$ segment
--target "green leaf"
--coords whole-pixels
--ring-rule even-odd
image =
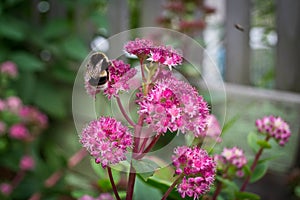
[[[294,188],[294,192],[297,197],[300,197],[300,185],[299,185]]]
[[[99,181],[98,179],[98,184],[99,188],[100,188],[105,191],[109,191],[112,187],[110,182],[109,179],[100,179]]]
[[[5,18],[1,17],[0,20],[0,36],[10,39],[18,41],[20,41],[24,39],[26,34],[25,32],[25,28],[21,22],[15,19],[9,18]]]
[[[72,71],[61,66],[57,66],[57,67],[53,69],[53,74],[55,78],[59,79],[59,80],[67,83],[71,83],[73,84],[75,79],[75,75],[77,75],[73,72],[75,71]]]
[[[254,132],[250,132],[247,137],[247,140],[248,144],[252,150],[256,153],[258,152],[260,147],[259,146],[257,143],[258,139],[257,134]]]
[[[260,147],[268,149],[272,147],[271,146],[268,142],[269,141],[263,140],[258,140],[257,143]]]
[[[154,200],[161,199],[162,195],[160,191],[156,188],[152,187],[148,185],[139,178],[137,178],[134,190],[134,198],[132,199],[141,199]]]
[[[230,119],[230,120],[226,122],[222,129],[222,131],[221,135],[223,136],[223,134],[227,132],[234,124],[240,117],[240,115],[238,114],[236,115]]]
[[[60,20],[55,19],[55,20],[48,22],[44,28],[43,28],[42,32],[42,36],[46,39],[60,38],[65,35],[69,32],[69,23],[68,21],[63,19],[58,19]]]
[[[234,191],[238,191],[239,189],[238,185],[234,182],[227,179],[225,179],[219,176],[217,176],[216,179],[221,182],[232,190]]]
[[[260,200],[260,197],[256,194],[248,192],[237,192],[235,193],[236,199],[241,200]]]
[[[266,173],[268,168],[268,163],[266,162],[260,162],[262,163],[258,163],[253,172],[250,179],[250,183],[256,182],[257,181],[263,177]]]
[[[39,85],[37,85],[36,92],[34,100],[35,104],[38,105],[41,109],[45,111],[50,115],[57,118],[62,118],[66,116],[66,107],[65,105],[63,93],[60,93],[57,88],[49,84],[45,83],[39,83]]]
[[[153,176],[154,172],[159,168],[159,165],[158,165],[153,161],[149,159],[138,160],[134,160],[133,158],[132,163],[133,167],[134,167],[141,177],[142,177],[146,182],[149,177]]]
[[[34,98],[34,93],[36,89],[36,77],[34,73],[27,71],[22,73],[21,77],[20,75],[16,83],[16,87],[20,96],[25,103],[31,103]]]
[[[87,56],[88,52],[87,47],[82,40],[77,37],[72,36],[68,38],[63,42],[62,47],[64,51],[69,57],[74,59],[77,60],[82,60]]]
[[[102,179],[105,178],[107,173],[106,174],[106,170],[103,169],[101,165],[102,164],[99,164],[95,163],[95,159],[91,159],[90,162],[94,172],[96,173],[98,177]]]
[[[14,61],[17,64],[18,68],[24,71],[40,71],[44,69],[45,68],[45,64],[38,58],[34,56],[34,55],[24,51],[20,51],[13,54],[12,54],[10,59]]]

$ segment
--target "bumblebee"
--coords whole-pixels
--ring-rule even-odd
[[[110,79],[109,70],[108,72],[108,67],[113,65],[112,63],[104,53],[100,52],[94,52],[89,58],[87,62],[86,67],[85,79],[90,85],[102,90],[106,89],[107,88],[107,84]]]

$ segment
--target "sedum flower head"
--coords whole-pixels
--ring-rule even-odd
[[[10,127],[9,132],[9,136],[12,138],[22,140],[26,140],[30,138],[30,134],[28,130],[24,124],[20,123],[16,124],[15,124]]]
[[[207,127],[206,136],[214,140],[219,143],[222,142],[221,133],[222,131],[219,123],[217,119],[214,115],[213,116],[212,114],[208,116],[208,122]]]
[[[174,153],[175,155],[172,156],[173,164],[176,168],[175,173],[179,175],[184,175],[184,176],[181,182],[177,187],[178,192],[181,194],[182,198],[185,198],[186,195],[190,197],[194,197],[194,199],[198,199],[202,195],[208,191],[213,183],[215,178],[216,165],[213,159],[208,155],[206,151],[198,147],[192,147],[183,146],[175,148]]]
[[[288,141],[291,135],[290,128],[288,124],[281,118],[270,115],[271,116],[266,116],[260,119],[257,119],[255,123],[257,128],[259,132],[267,135],[274,138],[279,144],[279,145],[284,146]]]
[[[129,53],[135,55],[140,58],[143,58],[150,54],[151,49],[155,46],[154,45],[152,41],[150,40],[137,38],[133,41],[129,41],[129,42],[125,44],[124,49]]]
[[[120,91],[127,91],[130,89],[129,80],[135,76],[137,72],[138,71],[134,68],[130,68],[130,64],[126,64],[121,60],[113,60],[112,63],[114,64],[108,67],[109,79],[107,83],[107,87],[104,90],[104,94],[106,94],[109,99],[114,96],[117,96]],[[95,95],[99,93],[102,89],[95,87],[91,85],[90,84],[88,80],[85,80],[85,87],[86,91],[90,96],[95,97]]]
[[[120,90],[121,91],[126,91],[130,90],[128,81],[136,75],[137,71],[135,68],[130,68],[130,66],[129,64],[125,64],[122,60],[116,60],[112,61],[113,65],[108,68],[110,79],[108,83],[108,87],[104,90],[104,93],[108,96],[109,100],[112,96],[117,96]]]
[[[80,142],[82,143],[83,147],[87,149],[91,155],[95,158],[95,163],[101,163],[103,168],[111,164],[116,164],[121,161],[126,159],[125,154],[127,153],[128,149],[132,147],[132,136],[127,127],[122,125],[120,122],[113,118],[109,117],[100,117],[99,119],[91,121],[88,125],[84,128],[80,137]]]
[[[13,186],[11,184],[7,183],[1,183],[0,186],[0,190],[3,195],[8,196],[12,193],[13,189]]]
[[[41,112],[36,108],[32,106],[23,106],[19,111],[19,115],[24,122],[31,124],[36,125],[41,128],[46,128],[48,124],[48,118],[45,114]]]
[[[244,175],[242,169],[247,163],[247,160],[245,155],[244,154],[243,150],[236,147],[232,147],[234,148],[224,148],[221,154],[219,155],[215,155],[214,159],[218,164],[218,168],[224,169],[223,170],[229,166],[234,166],[237,170],[236,176],[242,177]]]
[[[133,41],[129,41],[124,47],[125,50],[129,53],[135,55],[139,58],[143,60],[143,59],[148,58],[149,61],[159,63],[167,66],[171,69],[175,66],[182,63],[182,55],[178,52],[170,47],[161,45],[161,46],[154,45],[152,41],[150,40],[137,38]]]
[[[180,81],[173,77],[169,77],[161,80],[158,80],[154,86],[142,100],[137,102],[140,106],[139,114],[146,116],[145,120],[155,132],[160,133],[165,133],[168,129],[171,131],[175,131],[179,130],[184,133],[191,130],[196,137],[205,136],[205,131],[207,124],[207,118],[209,114],[209,110],[207,104],[204,100],[192,86],[185,82]]]
[[[30,156],[28,155],[26,155],[22,157],[19,165],[20,169],[23,170],[27,171],[28,170],[33,170],[35,167],[35,163],[34,159]]]
[[[114,200],[113,196],[109,193],[103,193],[101,194],[97,197],[96,198],[89,195],[85,195],[78,199],[79,200]]]
[[[18,76],[18,70],[15,63],[14,63],[10,61],[5,61],[7,62],[2,63],[0,67],[0,70],[1,74],[4,74],[12,78],[16,78],[14,77]]]

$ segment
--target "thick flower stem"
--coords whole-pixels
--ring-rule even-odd
[[[159,139],[160,137],[160,135],[156,135],[148,146],[149,147],[144,148],[146,149],[144,150],[141,149],[141,155],[140,153],[137,157],[136,155],[136,159],[140,159],[147,153],[152,149]]]
[[[121,199],[119,195],[114,181],[111,169],[110,167],[107,167],[107,171],[108,173],[109,179],[111,183],[113,191],[117,200],[121,200]]]
[[[116,97],[117,103],[121,112],[130,125],[134,127],[135,125],[135,124],[130,118],[127,114],[123,106],[119,97]]]
[[[182,174],[179,176],[178,177],[172,184],[168,189],[163,196],[161,200],[166,200],[169,195],[173,189],[177,184],[179,180],[183,178],[183,174]]]
[[[258,152],[257,152],[254,160],[250,168],[250,173],[244,181],[240,189],[241,192],[245,190],[248,183],[249,183],[251,176],[254,171],[255,167],[256,167],[260,157],[264,149],[265,148],[261,147]],[[270,136],[267,136],[265,140],[266,141],[268,141],[270,138]]]
[[[217,185],[217,187],[212,198],[212,200],[216,200],[218,195],[220,194],[222,187],[222,182],[218,182]],[[229,166],[227,166],[224,171],[223,174],[223,176],[221,177],[226,178],[227,177],[227,173],[229,168]]]
[[[132,164],[131,162],[130,172],[128,182],[127,189],[126,200],[132,200],[133,198],[134,186],[136,177],[136,173],[134,167],[133,169]]]
[[[220,194],[222,187],[222,182],[218,182],[217,185],[217,187],[212,198],[212,200],[216,200],[218,195]]]

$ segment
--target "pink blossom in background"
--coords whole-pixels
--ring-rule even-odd
[[[132,135],[129,131],[127,127],[122,125],[120,122],[113,118],[107,117],[100,117],[99,119],[91,121],[88,125],[84,128],[80,137],[80,141],[84,147],[95,159],[96,163],[101,163],[103,168],[111,164],[116,164],[121,161],[126,159],[126,154],[129,148],[131,148],[133,143]]]
[[[11,126],[9,130],[9,135],[11,138],[18,139],[22,140],[27,139],[30,137],[30,134],[28,130],[24,124],[15,124]]]
[[[247,160],[243,150],[236,147],[232,147],[234,148],[224,148],[221,154],[219,155],[215,155],[215,157],[214,158],[218,165],[218,169],[219,168],[223,170],[229,166],[235,166],[237,170],[236,176],[237,175],[238,177],[242,177],[244,174],[242,170],[243,167],[247,164]]]
[[[259,132],[267,135],[270,137],[274,138],[279,144],[279,145],[284,146],[288,141],[291,135],[291,133],[289,125],[281,118],[270,115],[271,116],[266,116],[260,119],[257,119],[255,123],[257,128]]]
[[[208,118],[208,122],[206,136],[211,138],[215,140],[215,141],[219,143],[223,141],[222,140],[220,136],[221,136],[221,132],[222,132],[220,125],[217,119],[214,115],[210,114]]]
[[[5,196],[9,196],[11,193],[13,189],[11,184],[7,183],[1,183],[0,185],[0,189],[1,193],[5,195]]]
[[[0,72],[3,74],[5,74],[9,76],[10,77],[15,78],[18,74],[18,70],[16,64],[10,61],[5,61],[7,62],[2,63],[0,67]]]
[[[22,106],[23,105],[22,101],[19,97],[15,96],[11,96],[6,99],[6,103],[7,109],[8,109],[13,112],[17,113]]]
[[[179,175],[183,173],[184,177],[181,182],[177,187],[178,192],[180,193],[182,198],[185,198],[186,196],[193,197],[197,199],[209,190],[215,179],[216,165],[213,159],[208,155],[206,151],[198,147],[193,147],[181,146],[174,149],[174,155],[172,156],[173,164],[176,168],[175,173]]]
[[[33,158],[30,156],[26,155],[22,157],[19,165],[20,169],[23,170],[27,171],[28,170],[33,170],[35,167],[35,162]]]
[[[41,112],[36,108],[32,106],[23,106],[19,111],[19,115],[25,122],[32,123],[37,125],[41,128],[46,128],[48,124],[48,118],[45,114]]]
[[[168,129],[171,131],[175,131],[180,130],[183,134],[190,130],[197,137],[201,136],[204,137],[207,124],[207,118],[209,114],[209,110],[207,104],[202,97],[198,94],[197,90],[187,83],[182,81],[180,81],[173,77],[162,79],[163,80],[158,80],[152,89],[148,92],[147,96],[140,101],[136,101],[140,107],[139,114],[146,116],[145,120],[156,133],[165,133]]]
[[[0,99],[0,111],[2,111],[6,109],[6,104],[5,100]]]
[[[0,121],[0,136],[4,134],[5,134],[6,128],[6,124],[2,121]]]
[[[97,197],[96,198],[89,195],[85,195],[78,199],[79,200],[114,200],[113,196],[109,193],[103,193],[101,194]]]

